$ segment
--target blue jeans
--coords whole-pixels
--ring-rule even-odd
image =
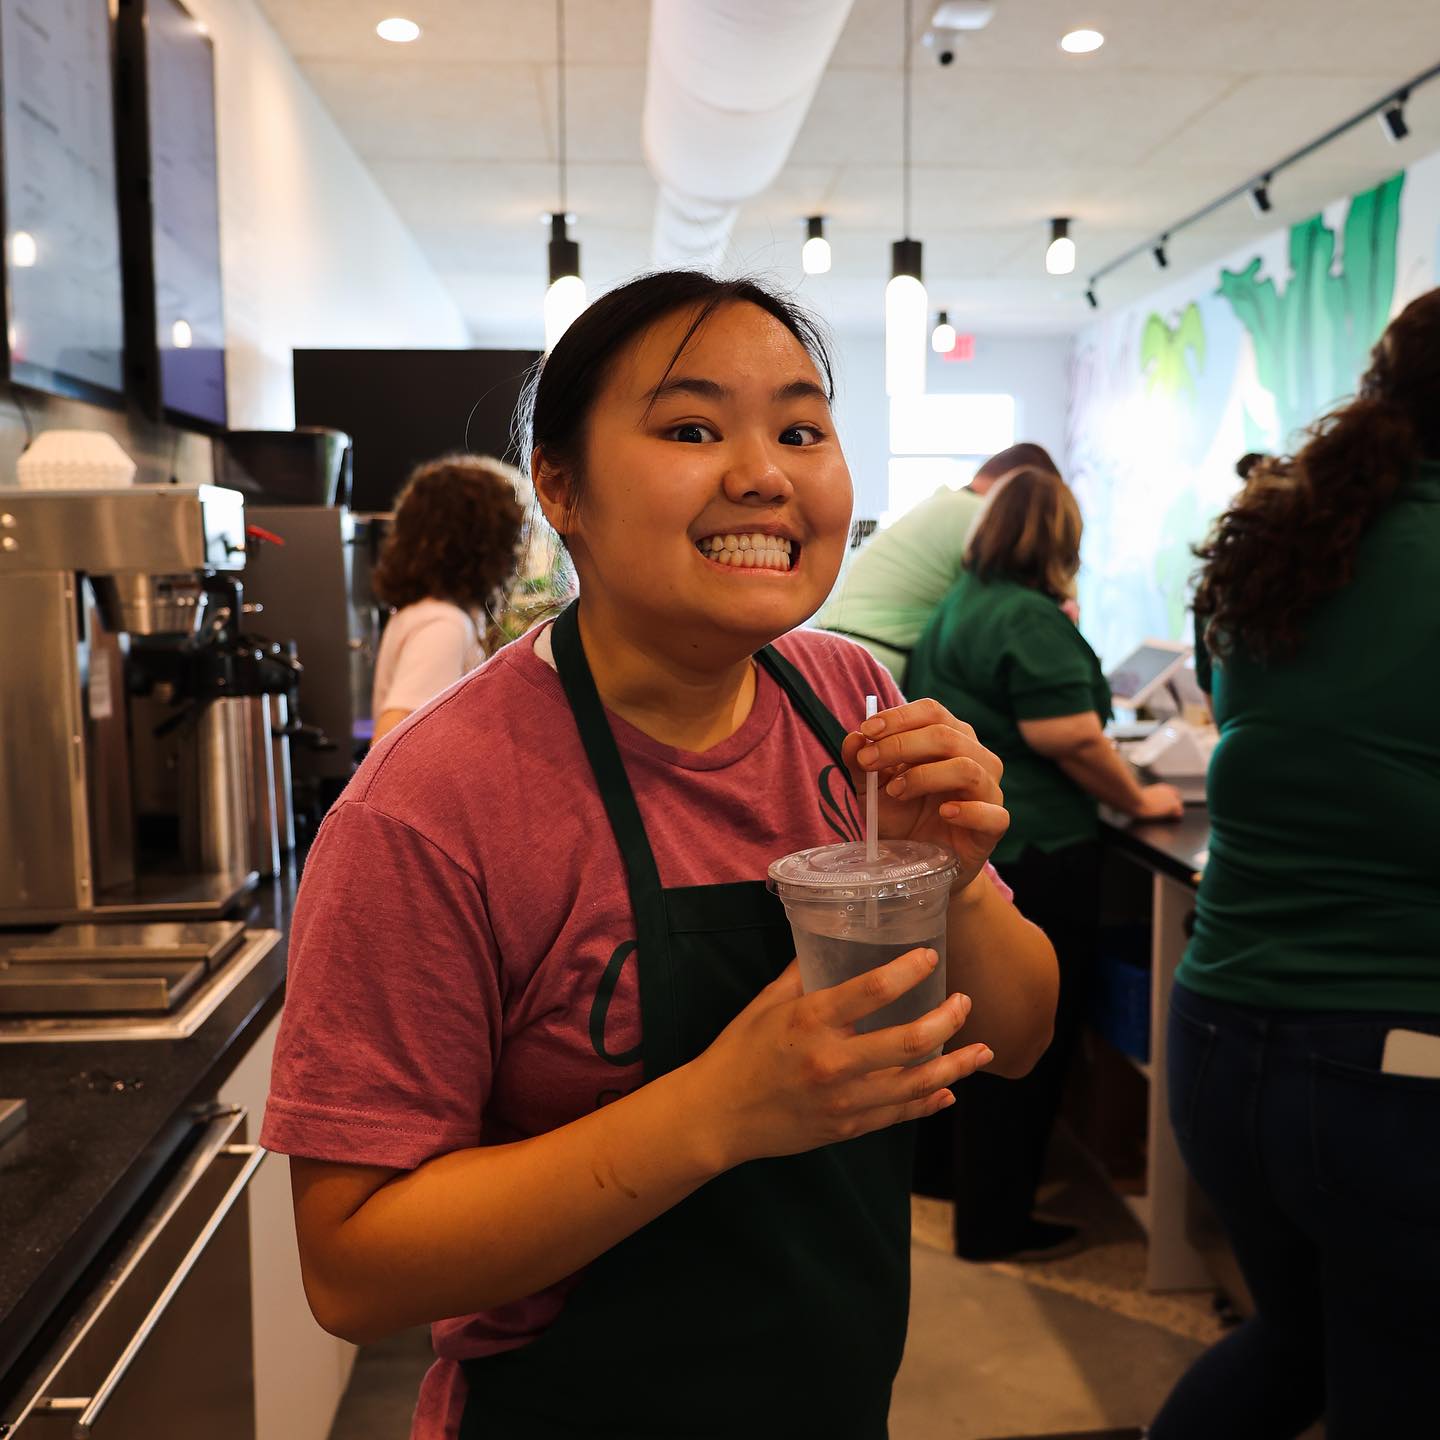
[[[1171,1119],[1186,1163],[1223,1221],[1258,1312],[1210,1349],[1177,1384],[1149,1432],[1155,1440],[1273,1440],[1296,1436],[1324,1415],[1327,1440],[1385,1440],[1440,1435],[1440,1079],[1395,1076],[1378,1070],[1386,1032],[1394,1026],[1440,1034],[1440,1015],[1267,1011],[1219,1002],[1177,985],[1173,991],[1167,1058]]]

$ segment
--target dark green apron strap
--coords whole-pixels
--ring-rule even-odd
[[[674,1069],[680,1061],[673,1042],[679,1027],[661,881],[634,795],[583,649],[579,631],[577,601],[568,606],[552,625],[552,646],[557,670],[574,717],[625,867],[639,951],[656,962],[639,966],[641,1013],[665,1018],[663,1023],[647,1025],[644,1067],[647,1080]]]
[[[669,934],[660,876],[640,813],[581,642],[577,600],[565,609],[552,625],[552,645],[557,672],[566,693],[625,867],[640,951],[662,961],[669,955]],[[639,966],[642,1014],[668,1017],[669,1023],[647,1027],[655,1044],[646,1043],[645,1072],[648,1080],[675,1068],[681,1062],[670,1041],[680,1033],[671,966],[667,962]],[[845,732],[797,668],[770,645],[755,657],[781,687],[829,753],[853,790],[854,784],[840,754]]]
[[[843,760],[841,746],[847,733],[798,669],[772,645],[763,648],[756,657],[787,694],[815,734],[820,739],[853,790],[854,782]]]

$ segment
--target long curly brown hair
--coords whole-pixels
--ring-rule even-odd
[[[1415,300],[1392,322],[1376,346],[1356,398],[1313,425],[1305,445],[1291,457],[1261,459],[1252,469],[1242,490],[1194,553],[1204,562],[1193,605],[1208,646],[1222,656],[1238,645],[1258,661],[1283,661],[1293,656],[1303,639],[1305,622],[1319,603],[1352,582],[1360,541],[1376,517],[1391,503],[1421,458],[1440,458],[1440,291],[1438,287]]]
[[[468,610],[487,610],[499,603],[515,574],[525,526],[525,513],[515,489],[518,473],[496,459],[457,454],[440,458],[415,467],[397,497],[392,525],[373,573],[373,590],[382,603],[399,608],[426,598],[446,599]]]

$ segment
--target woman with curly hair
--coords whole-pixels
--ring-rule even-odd
[[[372,704],[376,742],[412,713],[483,661],[483,616],[502,600],[517,568],[526,515],[517,497],[518,473],[494,459],[455,454],[417,466],[397,497],[393,524],[374,573],[376,597],[397,611],[386,625],[377,658]]]
[[[1171,1118],[1188,1165],[1221,1216],[1255,1302],[1256,1314],[1204,1355],[1180,1381],[1151,1430],[1152,1438],[1297,1436],[1323,1414],[1329,1439],[1435,1434],[1434,1369],[1440,1346],[1440,866],[1440,438],[1440,288],[1409,305],[1382,337],[1356,399],[1318,424],[1296,456],[1261,460],[1198,554],[1205,561],[1195,603],[1197,626],[1213,657],[1213,704],[1221,735],[1207,776],[1212,835],[1191,944],[1176,974],[1167,1055]]]

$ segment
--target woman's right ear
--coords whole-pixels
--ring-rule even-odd
[[[568,477],[563,469],[550,463],[537,445],[532,454],[531,465],[531,477],[538,503],[552,529],[563,538],[571,516],[571,488]]]

